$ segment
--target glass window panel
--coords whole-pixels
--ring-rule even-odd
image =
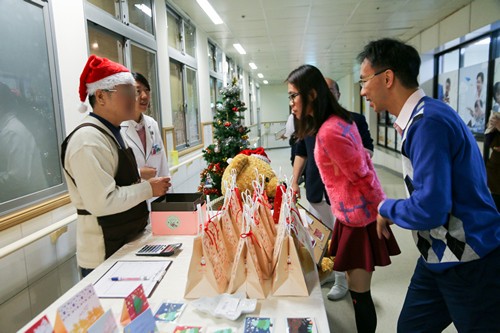
[[[186,141],[186,127],[184,109],[183,87],[182,86],[183,82],[182,77],[182,65],[174,61],[170,61],[170,80],[171,102],[172,107],[173,123],[175,131],[176,143],[176,148],[185,146],[187,142]]]
[[[195,38],[196,38],[194,26],[191,25],[185,22],[184,25],[184,43],[185,53],[193,57],[196,57],[196,42]]]
[[[382,125],[379,125],[378,128],[378,139],[377,141],[378,145],[384,146],[385,148],[386,144],[386,127]]]
[[[88,37],[89,41],[90,53],[101,57],[105,57],[111,60],[122,64],[124,63],[123,56],[123,41],[121,37],[117,36],[93,23],[89,22],[88,27]]]
[[[463,58],[463,63],[462,67],[467,67],[478,64],[483,63],[488,61],[489,56],[490,38],[488,37],[477,41],[461,49],[461,53]]]
[[[6,0],[1,4],[10,10],[0,10],[0,52],[1,56],[0,69],[0,210],[16,207],[20,207],[20,201],[12,201],[21,197],[26,200],[40,195],[40,191],[62,184],[62,179],[56,123],[56,111],[53,97],[51,72],[43,7],[34,5],[26,1]]]
[[[199,112],[198,96],[196,75],[196,71],[190,68],[186,67],[186,100],[187,104],[186,117],[188,132],[188,141],[190,145],[198,143],[201,141],[200,133]]]
[[[213,77],[210,77],[210,104],[212,112],[212,116],[214,116],[216,111],[217,93],[217,79]]]
[[[169,11],[167,13],[168,35],[168,45],[180,51],[182,51],[181,40],[181,32],[180,27],[181,21],[173,14]]]
[[[161,123],[160,118],[158,94],[157,72],[156,65],[156,54],[132,44],[131,48],[132,60],[132,71],[141,73],[148,81],[150,85],[151,89],[151,97],[150,106],[146,114],[152,117],[157,120],[160,125]]]
[[[460,54],[458,48],[457,50],[446,53],[440,56],[439,63],[439,73],[445,73],[459,69],[459,56]]]
[[[119,2],[116,0],[86,0],[90,3],[102,9],[110,14],[116,18],[119,18],[120,14]]]
[[[129,22],[142,29],[152,34],[153,34],[153,25],[152,0],[128,0]]]
[[[217,66],[216,49],[215,45],[209,43],[208,45],[209,47],[208,57],[209,63],[209,70],[217,72]]]

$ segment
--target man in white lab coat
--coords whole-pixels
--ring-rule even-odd
[[[132,73],[135,79],[135,83],[137,94],[137,99],[135,105],[135,115],[133,119],[121,123],[121,133],[128,146],[132,149],[135,157],[141,178],[147,180],[153,177],[167,176],[170,177],[170,173],[166,156],[166,153],[157,121],[151,117],[145,114],[149,107],[151,98],[151,89],[148,81],[141,73]],[[148,203],[154,199],[148,199]]]

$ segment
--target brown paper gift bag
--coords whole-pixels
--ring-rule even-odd
[[[230,218],[233,223],[234,228],[239,235],[241,232],[241,222],[243,209],[242,202],[239,190],[237,187],[231,188],[231,190],[229,199],[225,208],[229,211]]]
[[[232,262],[227,252],[221,229],[220,220],[216,218],[209,218],[209,220],[205,223],[202,236],[203,252],[210,262],[214,270],[214,274],[219,285],[223,286],[226,288],[229,281]],[[217,278],[221,276],[220,280]]]
[[[202,236],[197,236],[193,242],[193,252],[189,267],[186,287],[184,297],[187,299],[216,296],[224,292],[225,288],[220,282],[224,280],[220,276],[216,278],[212,264],[204,254],[203,251]]]
[[[273,296],[308,296],[309,292],[304,271],[301,263],[301,259],[299,253],[295,244],[293,236],[287,235],[281,244],[276,267],[273,275],[272,292]]]
[[[254,247],[255,237],[250,231],[249,233],[241,235],[231,273],[231,277],[227,291],[228,293],[245,292],[248,298],[265,299],[266,297],[262,274]]]
[[[227,210],[222,210],[218,218],[220,222],[221,230],[222,237],[225,244],[228,256],[233,263],[237,249],[239,240],[239,232],[235,229],[229,213]]]

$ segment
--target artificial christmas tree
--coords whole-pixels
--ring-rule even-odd
[[[240,89],[237,84],[237,80],[233,79],[231,86],[223,88],[220,92],[223,101],[217,103],[213,124],[214,133],[213,131],[214,143],[203,149],[203,154],[204,158],[207,163],[207,167],[201,173],[201,181],[198,191],[210,196],[212,200],[222,195],[221,186],[221,182],[222,176],[228,164],[227,160],[234,157],[242,150],[248,148],[248,135],[249,129],[241,124],[243,118],[240,113],[246,110],[245,104],[240,100]]]

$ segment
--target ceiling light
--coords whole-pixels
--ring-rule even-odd
[[[238,44],[233,44],[233,46],[239,53],[243,55],[247,53],[246,52],[242,46],[241,44],[237,43]]]
[[[257,65],[256,67],[255,63],[251,62],[249,64],[250,68],[254,70],[257,69]]]
[[[197,0],[197,2],[211,20],[216,25],[222,24],[223,22],[219,15],[218,14],[208,1],[209,0]]]
[[[135,4],[136,9],[137,8],[150,17],[152,17],[152,12],[151,8],[150,8],[144,4]]]
[[[259,73],[256,75],[260,78],[263,78],[265,76],[261,73]]]
[[[263,80],[263,83],[267,85],[269,83],[268,80]]]

